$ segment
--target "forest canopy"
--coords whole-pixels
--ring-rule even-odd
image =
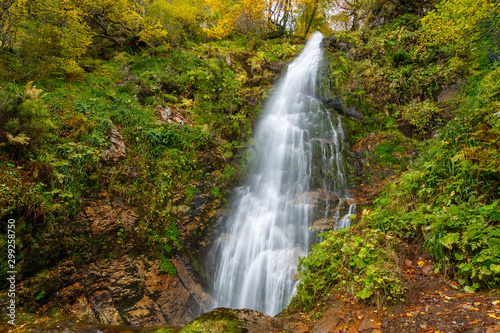
[[[234,0],[230,1],[212,0],[66,0],[1,0],[0,5],[0,45],[4,48],[12,47],[17,41],[25,45],[44,43],[65,59],[76,59],[84,55],[90,45],[114,44],[123,46],[127,44],[131,46],[140,42],[156,45],[163,43],[178,43],[187,38],[213,37],[220,38],[233,34],[239,34],[264,38],[280,36],[286,33],[296,33],[306,36],[313,30],[319,30],[325,33],[331,32],[335,28],[346,28],[354,25],[371,10],[377,10],[385,5],[385,1],[363,0]]]

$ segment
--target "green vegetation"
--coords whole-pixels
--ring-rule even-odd
[[[245,326],[247,324],[245,320],[240,318],[234,310],[225,308],[219,308],[212,312],[203,314],[180,330],[180,332],[187,333],[209,332],[232,333],[242,333],[248,330]],[[245,309],[240,311],[246,311]]]
[[[16,219],[16,269],[18,280],[32,279],[32,299],[25,300],[27,310],[37,311],[59,291],[47,282],[52,269],[66,259],[78,267],[96,261],[111,260],[123,254],[152,256],[163,273],[177,275],[174,257],[184,250],[196,266],[192,240],[204,237],[206,219],[225,202],[226,190],[237,182],[252,156],[241,153],[251,136],[252,125],[262,108],[261,104],[282,63],[291,59],[302,49],[303,36],[313,29],[330,32],[329,21],[348,29],[335,32],[325,44],[329,52],[328,77],[321,88],[364,115],[365,120],[344,117],[343,121],[354,148],[358,146],[363,174],[356,177],[370,186],[388,182],[371,207],[362,207],[355,226],[345,230],[324,233],[325,240],[300,262],[302,280],[291,308],[311,310],[330,292],[348,293],[370,304],[389,305],[405,299],[405,286],[399,273],[395,248],[404,241],[420,243],[436,262],[435,270],[456,281],[466,291],[500,287],[500,155],[499,150],[500,118],[500,4],[493,0],[360,1],[287,1],[269,17],[265,1],[135,1],[131,0],[33,1],[5,0],[0,5],[0,275],[0,287],[6,287],[7,255],[5,220]],[[85,224],[85,214],[93,214],[94,204],[131,211],[132,224],[117,217],[113,227],[93,234],[97,227]],[[219,331],[240,329],[225,319],[210,328]],[[195,210],[200,221],[188,227],[185,222]],[[343,12],[330,18],[331,6],[343,4]],[[203,323],[194,323],[186,332],[206,329]]]
[[[276,74],[267,68],[271,61],[287,61],[302,48],[300,39],[265,40],[256,42],[238,38],[221,41],[196,41],[173,47],[146,45],[133,49],[97,43],[88,45],[87,56],[74,58],[75,71],[70,73],[52,65],[53,57],[36,58],[25,51],[22,43],[36,43],[20,35],[20,43],[0,49],[0,165],[0,220],[12,218],[16,220],[16,261],[17,279],[33,279],[32,299],[26,300],[26,311],[35,311],[52,299],[55,291],[47,286],[48,275],[43,273],[69,259],[77,268],[95,261],[111,260],[126,253],[133,256],[144,254],[158,261],[160,270],[166,274],[177,275],[177,269],[172,259],[183,251],[196,261],[191,243],[194,238],[200,239],[208,229],[205,219],[225,202],[226,189],[238,180],[247,163],[245,156],[235,155],[236,151],[244,147],[251,134],[253,120],[261,110],[261,101],[265,90],[273,81]],[[93,215],[100,206],[109,211],[113,223],[109,229],[100,230],[98,226],[85,223],[87,207]],[[0,277],[4,287],[7,282],[7,236],[3,228],[0,232]],[[186,222],[192,212],[202,209],[201,219],[187,229]],[[121,220],[120,209],[126,209],[129,220]]]
[[[416,162],[411,170],[402,176],[398,182],[388,186],[383,197],[378,200],[377,209],[370,218],[371,224],[396,233],[401,237],[418,239],[424,243],[430,254],[436,258],[439,269],[444,271],[452,277],[456,276],[461,284],[471,290],[481,287],[498,288],[500,281],[498,255],[500,251],[499,234],[499,193],[498,134],[500,130],[500,118],[495,114],[500,84],[500,70],[492,67],[481,71],[472,76],[464,90],[462,100],[453,117],[440,132],[439,137],[431,141],[429,147]]]
[[[498,139],[500,131],[500,68],[494,60],[498,52],[498,25],[500,14],[500,5],[490,1],[477,1],[473,7],[469,1],[441,1],[432,12],[423,18],[407,13],[382,26],[336,33],[330,45],[331,88],[346,106],[353,106],[365,115],[368,123],[364,127],[355,120],[348,120],[349,137],[358,145],[369,147],[360,158],[364,161],[364,180],[375,186],[372,168],[384,165],[399,173],[397,178],[386,184],[375,201],[375,209],[364,209],[357,224],[349,229],[326,234],[324,242],[316,246],[308,257],[301,260],[301,284],[291,306],[310,310],[330,292],[349,293],[370,303],[391,304],[404,298],[404,287],[393,250],[400,241],[419,243],[435,260],[435,271],[456,282],[466,292],[500,287],[500,225],[500,181],[500,172]],[[403,154],[409,147],[420,153],[412,162]],[[463,19],[464,12],[473,21],[483,23],[474,25]],[[402,141],[400,130],[409,137]]]
[[[395,243],[392,237],[386,235],[379,230],[367,230],[363,231],[355,228],[350,228],[332,232],[324,233],[325,240],[321,243],[314,246],[311,255],[301,259],[299,267],[301,271],[301,282],[298,288],[298,294],[292,301],[289,308],[293,309],[296,305],[305,310],[310,310],[318,305],[322,298],[331,293],[349,293],[359,298],[379,305],[386,304],[395,304],[405,298],[405,288],[402,284],[395,251]]]

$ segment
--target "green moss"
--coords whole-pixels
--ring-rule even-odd
[[[235,310],[227,309],[217,309],[211,312],[203,314],[199,317],[184,327],[180,332],[185,333],[202,333],[206,332],[221,333],[244,333],[248,331],[248,329],[244,328],[244,323],[239,322],[238,318],[234,313]]]
[[[386,141],[377,145],[374,150],[375,155],[382,163],[392,165],[397,165],[399,161],[398,160],[394,153],[400,152],[400,153],[405,151],[405,147],[395,145],[393,142]]]

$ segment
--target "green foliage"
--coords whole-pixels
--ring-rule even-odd
[[[265,68],[266,59],[289,60],[302,46],[295,42],[249,40],[229,41],[199,45],[189,41],[199,25],[184,21],[171,22],[172,13],[161,13],[162,6],[177,11],[176,15],[192,15],[173,6],[186,1],[153,1],[156,12],[142,12],[148,20],[158,18],[173,31],[184,30],[178,35],[149,35],[126,29],[136,26],[129,21],[108,26],[110,35],[92,39],[92,44],[86,44],[90,35],[84,36],[84,25],[90,23],[83,14],[72,21],[44,22],[47,17],[58,18],[62,7],[49,14],[41,1],[34,1],[32,20],[22,25],[17,43],[10,48],[0,47],[0,151],[0,218],[15,218],[18,222],[19,248],[18,263],[19,278],[28,278],[69,258],[77,267],[97,260],[116,258],[132,245],[134,255],[147,252],[156,254],[161,272],[176,275],[175,258],[185,248],[176,221],[190,214],[189,207],[198,192],[204,194],[210,212],[224,204],[227,186],[241,175],[242,161],[236,154],[244,147],[252,129],[252,117],[258,112],[262,95],[273,74]],[[130,207],[135,213],[132,228],[124,223],[98,234],[87,234],[83,222],[82,208],[93,204]],[[74,15],[78,5],[87,4],[98,7],[107,3],[111,12],[127,1],[84,1],[68,4],[69,15]],[[33,292],[33,298],[41,294],[30,307],[42,306],[54,297],[51,290],[42,288]],[[109,151],[119,146],[126,149],[119,160],[109,159]],[[249,80],[244,67],[249,55],[255,81]],[[201,221],[191,232],[201,238],[206,227]],[[93,18],[105,23],[111,13],[95,12]],[[102,249],[110,243],[121,244],[108,251]],[[4,262],[0,277],[5,282],[6,266]],[[0,235],[0,249],[6,249],[4,237]],[[257,51],[256,43],[262,44],[264,55]],[[59,29],[58,24],[67,24],[70,30]],[[50,0],[50,7],[65,1]],[[92,34],[99,32],[101,28],[92,25]],[[7,258],[4,251],[0,250],[0,258]],[[40,279],[50,281],[44,274]],[[186,48],[176,47],[177,42]],[[24,84],[33,78],[34,83]],[[11,134],[11,142],[5,134]]]
[[[33,214],[37,216],[40,212],[40,206],[42,205],[43,199],[39,192],[44,190],[44,185],[36,182],[36,180],[30,172],[25,170],[20,166],[16,166],[4,158],[0,159],[0,217],[3,218],[17,211],[22,211],[27,215]]]
[[[405,151],[405,147],[396,145],[394,142],[385,141],[377,145],[374,150],[376,157],[375,161],[379,160],[382,163],[387,165],[398,166],[405,163],[402,163],[394,153],[400,153]]]
[[[194,187],[188,186],[185,191],[185,203],[189,205],[191,204],[193,199],[194,199],[195,195],[199,193],[200,192],[198,188]]]
[[[46,107],[42,102],[39,96],[42,90],[32,86],[32,81],[25,86],[25,92],[16,92],[13,87],[8,87],[7,90],[0,90],[0,131],[2,143],[11,151],[18,151],[18,147],[39,145],[46,141],[50,141],[53,137],[54,125],[50,119],[50,115]]]
[[[367,302],[380,305],[396,303],[405,298],[405,288],[401,282],[396,255],[394,250],[395,242],[390,236],[385,235],[379,230],[368,230],[361,231],[349,228],[324,234],[325,240],[314,246],[310,254],[305,258],[301,258],[299,266],[301,281],[297,289],[297,294],[290,303],[292,307],[298,306],[308,311],[322,298],[333,290],[337,292],[348,292]]]
[[[233,310],[225,308],[203,314],[182,328],[179,332],[188,333],[209,332],[232,333],[242,333],[246,331],[245,323],[240,321],[240,320],[233,312]]]
[[[158,0],[154,0],[149,5],[145,17],[145,21],[150,25],[149,29],[145,29],[141,34],[142,38],[151,44],[156,45],[166,41],[173,44],[178,44],[183,42],[188,38],[195,34],[201,34],[201,30],[200,26],[204,15],[204,12],[201,0],[191,1],[176,0],[172,1]]]
[[[55,210],[64,211],[68,215],[72,215],[77,213],[80,207],[83,195],[89,186],[91,189],[92,180],[88,178],[95,169],[100,159],[100,154],[98,149],[86,146],[84,144],[67,141],[56,145],[52,151],[40,150],[39,162],[50,165],[53,171],[53,181],[51,185],[54,189],[50,192],[56,204],[51,207]]]
[[[160,261],[159,266],[158,266],[161,271],[167,274],[169,274],[175,276],[177,275],[177,270],[174,264],[162,254],[160,254]]]
[[[303,47],[303,44],[280,43],[276,43],[272,44],[268,43],[263,45],[262,50],[258,53],[261,53],[265,60],[270,62],[279,61],[283,61],[288,60],[293,57],[300,53]]]
[[[216,197],[220,197],[221,196],[220,189],[216,186],[215,186],[210,190],[210,194]]]
[[[423,57],[418,53],[421,24],[419,16],[406,14],[393,21],[376,29],[364,29],[357,31],[341,31],[335,34],[336,38],[329,49],[334,53],[330,59],[330,85],[334,94],[342,99],[346,107],[353,106],[366,115],[375,115],[382,113],[395,119],[401,118],[418,127],[417,134],[423,133],[442,125],[443,114],[437,108],[442,107],[435,102],[442,86],[459,81],[471,68],[463,58],[448,54],[441,50],[436,51],[432,60]]]
[[[489,0],[465,0],[453,1],[445,0],[439,2],[431,12],[422,19],[423,27],[420,37],[421,44],[418,50],[427,56],[432,55],[433,51],[441,50],[447,53],[457,53],[467,57],[470,53],[478,55],[487,50],[495,49],[499,47],[500,27],[500,5],[498,2]]]
[[[153,232],[150,238],[151,245],[155,248],[159,249],[159,256],[160,262],[158,267],[162,272],[173,275],[177,275],[177,271],[175,265],[171,262],[170,258],[178,251],[182,249],[179,239],[180,233],[177,228],[176,224],[172,222],[167,226],[165,227],[163,237],[157,232]]]
[[[170,333],[176,331],[173,329],[161,328],[159,329],[153,332],[156,333]]]
[[[426,133],[431,131],[435,126],[439,125],[440,121],[439,116],[441,110],[437,107],[435,103],[429,100],[416,104],[408,104],[403,107],[402,115],[402,119],[406,120],[415,127],[419,133]]]
[[[498,133],[500,132],[500,120],[496,113],[499,98],[500,72],[497,68],[472,77],[465,88],[461,104],[455,112],[455,117],[441,130],[439,138],[425,142],[426,148],[420,159],[412,166],[412,170],[403,175],[397,183],[388,185],[382,197],[378,199],[378,207],[367,219],[370,225],[406,238],[416,238],[423,242],[427,250],[436,260],[438,268],[457,280],[470,291],[479,288],[498,288],[500,282],[498,257],[500,249],[498,239],[500,233],[498,212],[499,208],[500,192],[498,187],[500,174]]]

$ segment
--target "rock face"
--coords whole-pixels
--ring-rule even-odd
[[[175,325],[187,323],[201,313],[211,301],[211,297],[203,291],[201,286],[197,283],[187,264],[188,258],[181,258],[172,260],[178,272],[177,276],[162,273],[158,267],[159,262],[142,256],[134,258],[127,255],[109,262],[105,261],[93,263],[76,270],[71,262],[65,262],[49,275],[45,282],[59,289],[54,298],[48,302],[41,311],[47,311],[54,307],[60,309],[64,314],[73,316],[87,322],[119,325],[150,326],[171,324]],[[29,280],[23,283],[27,287],[36,281]],[[21,298],[28,296],[21,292]]]
[[[326,99],[322,100],[323,104],[324,107],[330,110],[333,110],[342,115],[349,117],[358,119],[362,124],[366,124],[366,120],[363,114],[354,107],[352,106],[345,108],[345,111],[340,98],[332,98],[330,99]]]
[[[108,149],[103,152],[103,160],[106,162],[117,162],[122,159],[126,157],[126,147],[125,142],[123,138],[119,132],[117,127],[114,125],[111,131],[111,135],[110,140],[112,144]]]
[[[185,125],[191,124],[191,120],[189,119],[188,112],[173,106],[165,105],[160,105],[156,108],[158,116],[157,123],[165,123]]]
[[[79,237],[79,242],[88,243],[87,251],[61,263],[52,269],[25,280],[19,294],[24,311],[31,312],[49,313],[57,308],[64,314],[92,323],[146,326],[186,324],[207,309],[212,300],[199,283],[186,254],[179,254],[171,260],[177,272],[176,276],[163,273],[159,267],[160,261],[153,255],[147,255],[147,248],[139,251],[146,254],[138,255],[137,246],[145,247],[135,240],[140,224],[140,215],[136,208],[126,205],[118,198],[108,201],[106,193],[101,193],[100,198],[93,198],[73,221],[59,231],[65,240]]]

